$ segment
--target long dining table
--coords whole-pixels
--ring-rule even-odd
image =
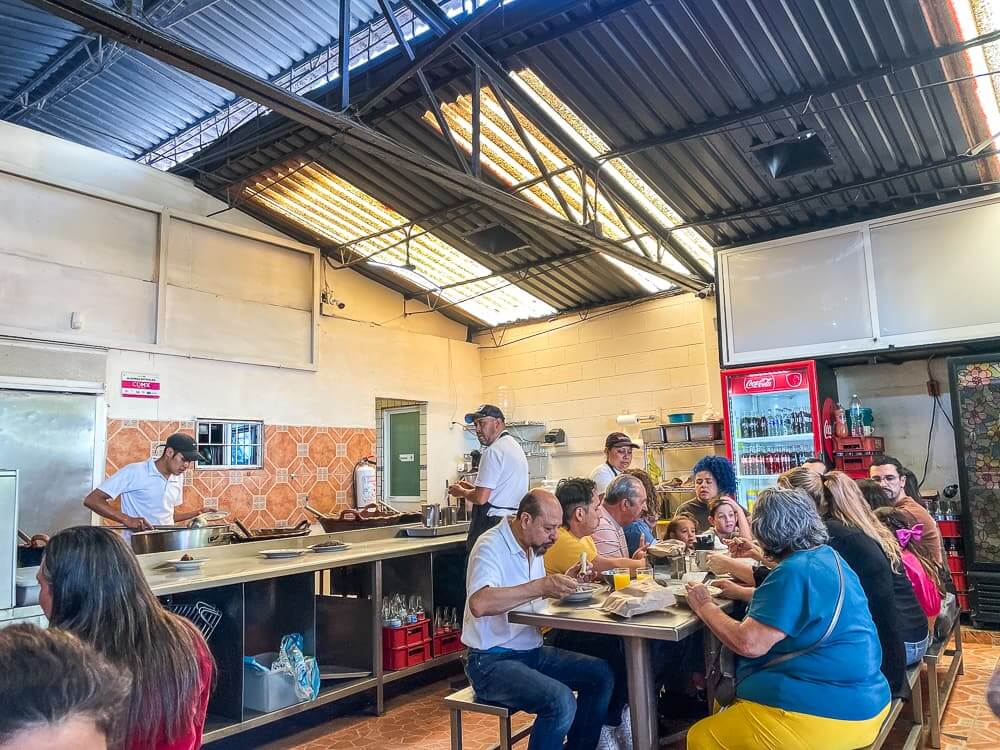
[[[703,629],[703,624],[689,608],[679,602],[664,609],[632,617],[627,619],[601,611],[599,607],[608,593],[600,593],[589,603],[580,605],[568,604],[551,600],[529,612],[512,611],[507,614],[510,622],[550,628],[619,636],[624,642],[633,747],[637,750],[655,750],[658,746],[657,697],[650,654],[650,642],[654,640],[680,641]],[[714,662],[720,644],[710,630],[705,629],[704,643],[706,666]],[[733,603],[716,598],[716,603],[728,610]],[[713,696],[708,696],[710,706]]]

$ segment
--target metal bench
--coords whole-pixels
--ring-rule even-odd
[[[911,725],[900,750],[915,750],[920,747],[922,738],[923,720],[922,694],[919,682],[921,667],[919,663],[906,671],[906,680],[911,690]],[[892,699],[889,712],[874,742],[863,750],[880,750],[900,715],[905,701],[899,698]]]
[[[931,643],[923,660],[927,667],[926,676],[928,688],[929,716],[929,747],[939,748],[941,743],[941,719],[958,676],[964,673],[960,618],[956,617],[951,630],[942,640]],[[953,658],[946,672],[938,673],[938,663],[942,656],[949,656]],[[949,641],[954,641],[954,648],[947,648]]]
[[[514,744],[529,735],[532,728],[532,723],[512,734],[511,719],[513,713],[508,708],[478,700],[472,688],[467,687],[444,698],[444,703],[450,713],[451,750],[462,750],[463,745],[462,730],[462,712],[472,712],[496,716],[499,722],[500,742],[491,750],[511,750]]]

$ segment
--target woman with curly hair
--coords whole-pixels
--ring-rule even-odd
[[[709,455],[699,460],[693,468],[695,492],[695,498],[684,503],[677,509],[676,514],[687,514],[695,519],[699,534],[712,528],[710,516],[712,506],[722,498],[736,499],[736,476],[731,462],[723,456]],[[750,527],[743,509],[736,504],[738,511],[738,530],[740,537],[750,539]]]

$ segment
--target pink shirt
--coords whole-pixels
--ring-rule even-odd
[[[624,531],[620,525],[603,505],[600,510],[600,519],[596,530],[592,535],[598,554],[604,557],[621,558],[629,558],[628,547]]]
[[[919,561],[912,553],[904,549],[902,553],[902,560],[906,575],[912,586],[917,599],[926,615],[930,617],[936,617],[940,612],[942,597],[934,583],[928,575]]]

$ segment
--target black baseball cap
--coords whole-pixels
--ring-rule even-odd
[[[195,441],[191,436],[181,433],[175,433],[166,440],[165,447],[173,449],[176,452],[181,453],[187,461],[200,461],[209,462],[209,459],[198,451]]]
[[[605,448],[606,450],[619,447],[626,447],[639,448],[640,446],[633,442],[629,436],[621,432],[615,432],[608,435],[605,442]]]
[[[476,411],[466,414],[464,420],[466,424],[473,424],[476,419],[486,417],[493,417],[501,420],[505,419],[502,411],[497,406],[489,404],[483,404],[478,407]]]

